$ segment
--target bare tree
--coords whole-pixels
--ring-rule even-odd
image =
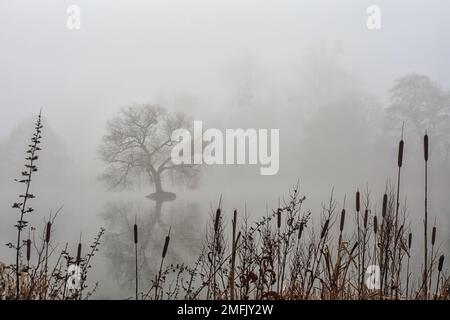
[[[99,151],[102,160],[107,163],[108,167],[101,177],[110,189],[118,189],[131,188],[137,184],[149,184],[154,186],[155,192],[147,197],[156,201],[155,213],[158,218],[160,214],[163,202],[175,199],[176,195],[170,192],[164,192],[163,183],[167,178],[172,178],[172,182],[194,187],[198,177],[198,168],[193,165],[185,164],[174,165],[171,160],[171,149],[178,142],[171,139],[172,131],[181,128],[189,129],[189,123],[185,115],[181,113],[170,113],[164,108],[150,104],[128,106],[120,110],[119,115],[110,120],[107,125],[107,132],[102,141]]]
[[[450,135],[450,93],[442,89],[433,81],[426,76],[417,74],[411,74],[396,80],[395,84],[389,91],[391,104],[386,111],[388,129],[395,129],[396,134],[402,122],[406,121],[406,127],[412,134],[414,139],[420,140],[426,130],[430,131],[434,141],[432,148],[436,151],[438,155],[447,160],[450,155],[450,145],[448,142]]]

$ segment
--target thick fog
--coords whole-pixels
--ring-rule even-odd
[[[196,189],[164,179],[164,190],[176,193],[176,198],[163,206],[161,227],[148,228],[147,274],[154,274],[153,259],[158,262],[165,234],[172,227],[172,260],[188,260],[199,252],[208,216],[221,197],[225,215],[235,208],[255,218],[266,214],[266,208],[275,208],[292,185],[299,181],[301,191],[307,198],[304,207],[318,219],[322,202],[328,201],[331,191],[341,207],[344,198],[353,199],[356,189],[369,189],[374,202],[380,202],[387,183],[396,184],[397,148],[403,120],[405,124],[405,156],[402,183],[401,203],[407,202],[412,228],[420,227],[423,208],[423,156],[420,137],[406,118],[388,122],[386,111],[391,104],[389,92],[399,78],[412,74],[425,75],[448,94],[450,87],[450,39],[448,35],[450,3],[442,1],[322,1],[200,0],[119,1],[103,0],[43,1],[0,0],[0,244],[14,240],[16,212],[10,207],[24,187],[13,180],[19,177],[35,119],[41,109],[44,121],[41,157],[38,161],[39,170],[32,184],[34,212],[32,222],[41,227],[45,217],[63,206],[55,225],[55,241],[74,251],[81,232],[86,247],[103,225],[108,231],[94,262],[90,281],[100,281],[96,297],[128,298],[132,288],[124,286],[134,267],[128,257],[129,226],[136,219],[153,227],[150,214],[154,204],[146,196],[155,191],[151,183],[122,191],[109,191],[98,177],[107,169],[98,152],[109,120],[118,115],[120,108],[143,103],[157,104],[170,111],[181,111],[192,120],[202,120],[205,127],[221,129],[248,128],[280,130],[280,165],[277,175],[261,176],[257,165],[203,165]],[[448,248],[450,168],[449,157],[432,156],[430,162],[430,215],[439,227],[439,241]],[[381,9],[381,30],[369,30],[367,8],[374,3]],[[73,4],[80,8],[81,29],[71,30],[67,27],[67,7]],[[0,250],[0,260],[12,260],[14,253],[4,245]],[[429,127],[431,145],[435,132]]]

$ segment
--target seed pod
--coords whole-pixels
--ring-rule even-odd
[[[360,210],[360,193],[358,190],[356,193],[356,211],[359,212]]]
[[[277,228],[280,229],[281,227],[281,209],[278,209],[277,212]]]
[[[45,242],[48,244],[50,242],[51,228],[51,223],[50,220],[47,224],[46,231],[46,237]]]
[[[424,137],[424,157],[425,161],[428,161],[428,137],[427,132]]]
[[[328,218],[325,222],[325,223],[322,229],[320,238],[322,239],[326,235],[328,228],[329,223],[329,219]]]
[[[368,216],[368,211],[366,208],[364,216],[364,222],[363,224],[365,229],[367,228]]]
[[[165,240],[164,248],[163,249],[162,258],[165,258],[167,251],[170,239],[170,230],[169,233],[166,237]]]
[[[403,139],[402,139],[399,144],[398,159],[398,167],[401,167],[402,165],[403,157],[404,143]]]
[[[408,249],[411,249],[412,241],[412,234],[410,231],[408,238]]]
[[[373,222],[374,224],[374,233],[377,234],[378,230],[378,225],[377,216],[374,216]]]
[[[436,236],[436,227],[433,227],[432,232],[432,237],[431,242],[433,246],[435,244]]]
[[[342,209],[341,213],[340,226],[340,231],[342,232],[344,227],[345,219],[345,209]]]
[[[298,240],[299,240],[301,239],[304,228],[304,224],[305,223],[301,222],[299,228],[298,236]]]
[[[220,218],[221,213],[221,209],[219,207],[216,211],[215,221],[214,226],[214,231],[216,232],[218,231]]]
[[[441,255],[439,259],[438,267],[438,271],[441,272],[443,267],[444,257],[444,255]]]
[[[387,194],[384,194],[383,198],[382,213],[382,215],[383,219],[386,215],[387,209],[387,205],[388,199]]]
[[[304,227],[304,223],[302,222],[301,221],[299,228],[298,236],[298,240],[300,240],[303,232]]]
[[[77,251],[77,255],[76,262],[79,263],[80,263],[81,259],[82,246],[81,241],[78,245]]]
[[[134,224],[134,243],[137,244],[138,242],[138,228],[137,224]]]
[[[27,261],[30,261],[31,253],[31,241],[29,238],[26,242],[27,251],[26,252]]]

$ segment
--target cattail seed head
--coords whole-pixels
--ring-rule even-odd
[[[383,198],[382,211],[382,217],[384,218],[386,216],[387,208],[388,197],[387,194],[384,194]]]
[[[345,209],[342,209],[341,213],[340,224],[340,231],[342,232],[344,227],[345,221]]]
[[[51,230],[51,223],[50,220],[47,224],[46,231],[46,235],[45,242],[48,244],[50,242]]]
[[[443,267],[444,257],[444,255],[441,255],[439,259],[438,267],[438,271],[441,272]]]
[[[237,211],[235,208],[233,215],[233,223],[236,223],[237,219]]]
[[[360,193],[358,190],[356,193],[356,211],[359,212],[360,210]]]
[[[324,238],[328,230],[329,220],[328,218],[325,222],[325,223],[322,229],[320,238],[322,238],[320,239]]]
[[[424,136],[424,157],[425,161],[428,161],[428,136],[426,133]]]
[[[77,250],[77,255],[76,262],[79,263],[81,262],[81,258],[82,246],[81,241],[78,245]]]
[[[281,209],[278,209],[277,212],[277,228],[280,229],[281,227]]]
[[[399,144],[398,157],[398,167],[402,167],[403,155],[404,146],[404,142],[403,139],[402,139]]]
[[[432,237],[431,242],[433,246],[435,244],[436,236],[436,227],[433,227],[432,232]]]
[[[138,242],[138,228],[137,224],[134,224],[134,243],[137,244]]]
[[[411,249],[412,241],[412,233],[410,232],[408,236],[408,249]]]
[[[165,257],[167,253],[168,247],[170,240],[170,230],[169,233],[166,237],[165,240],[164,248],[163,249],[162,258],[166,258]]]
[[[31,253],[31,241],[29,238],[26,242],[26,249],[27,247],[26,253],[27,261],[30,261]]]
[[[298,240],[300,240],[303,232],[304,226],[304,222],[301,222],[299,228],[298,236]]]
[[[214,226],[214,231],[216,232],[218,231],[220,218],[221,213],[221,209],[219,207],[216,211],[215,221]]]
[[[363,225],[365,229],[367,228],[368,218],[368,214],[369,212],[366,208],[364,216],[364,221]]]
[[[377,217],[375,214],[373,221],[374,233],[377,234],[378,230],[378,222]]]

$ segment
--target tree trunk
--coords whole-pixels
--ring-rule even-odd
[[[159,173],[157,173],[154,175],[155,187],[155,193],[158,194],[164,192],[162,188],[162,186],[161,177]]]
[[[161,216],[163,204],[166,200],[164,197],[164,191],[162,187],[162,181],[160,173],[156,172],[154,175],[155,193],[154,202],[155,200],[154,213],[154,214],[158,223],[161,221]]]

